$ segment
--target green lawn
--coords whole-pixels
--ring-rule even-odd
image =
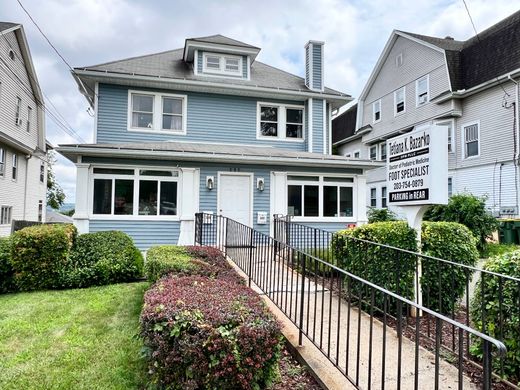
[[[138,320],[147,283],[133,283],[83,289],[0,295],[0,389],[127,389],[143,387],[146,373],[145,362],[140,358],[142,345],[138,337]]]

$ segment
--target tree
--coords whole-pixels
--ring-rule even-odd
[[[51,207],[52,209],[57,210],[63,205],[65,198],[65,194],[62,188],[57,182],[52,168],[56,161],[54,152],[50,151],[48,154],[47,184],[47,205]]]

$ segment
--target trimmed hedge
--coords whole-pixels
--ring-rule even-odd
[[[5,293],[17,290],[16,289],[14,278],[14,271],[12,267],[10,259],[11,257],[11,244],[9,238],[0,238],[0,293]]]
[[[397,215],[392,211],[387,208],[380,208],[380,209],[373,207],[369,207],[367,213],[368,223],[385,222],[392,221],[396,221],[397,219]]]
[[[60,287],[60,277],[63,271],[68,266],[69,254],[76,240],[77,230],[73,225],[55,224],[53,225],[40,225],[28,227],[13,233],[11,237],[11,264],[13,269],[15,282],[18,289],[24,291],[56,288]]]
[[[506,280],[500,285],[498,277],[486,276],[483,283],[482,278],[477,282],[470,312],[473,325],[484,333],[503,341],[507,349],[507,353],[504,362],[504,374],[515,383],[520,382],[520,292],[518,282]],[[520,250],[488,259],[482,267],[486,270],[510,276],[520,278]],[[470,350],[473,355],[482,358],[482,347],[481,339],[475,338]],[[500,359],[493,359],[494,367],[499,373],[501,369]],[[483,327],[482,314],[482,301],[486,302],[485,323]],[[498,301],[502,295],[502,303]],[[499,327],[502,322],[502,328]]]
[[[145,301],[140,320],[141,330],[149,361],[149,371],[152,376],[152,384],[160,388],[183,389],[256,389],[268,387],[276,377],[281,347],[281,338],[280,327],[259,296],[249,288],[228,279],[213,279],[201,276],[178,277],[166,276],[157,282],[145,295]]]
[[[85,287],[132,281],[142,277],[144,261],[142,255],[128,235],[120,231],[104,231],[93,233],[87,233],[79,236],[70,258],[70,263],[61,274],[61,286],[68,288]]]
[[[479,257],[479,253],[477,249],[477,240],[468,228],[462,224],[451,222],[422,222],[422,253],[429,256],[436,257],[456,263],[472,266],[477,264]],[[466,279],[471,277],[471,273],[464,268],[432,260],[422,259],[422,278],[423,304],[442,313],[451,313],[455,308],[458,300],[463,296],[466,286]],[[439,289],[441,293],[441,298],[439,301]]]

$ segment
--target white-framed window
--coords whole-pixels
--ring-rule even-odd
[[[238,76],[242,76],[243,62],[243,58],[239,56],[224,54],[205,52],[203,54],[203,73],[221,74],[225,75]]]
[[[377,160],[377,155],[378,145],[373,145],[369,147],[369,156],[370,160]]]
[[[5,149],[1,148],[0,149],[0,177],[4,177],[5,175],[5,169],[6,163],[5,165],[6,159],[6,153]]]
[[[32,113],[32,109],[29,105],[27,108],[27,113],[26,130],[28,132],[30,132],[31,123]]]
[[[379,99],[372,104],[373,110],[373,123],[376,123],[380,121],[381,119],[381,99]]]
[[[45,163],[42,161],[40,161],[40,172],[39,177],[40,183],[44,183],[45,179]]]
[[[452,177],[448,177],[448,197],[451,197],[453,194],[453,179]]]
[[[382,187],[381,188],[381,207],[383,208],[387,208],[387,188],[388,187],[384,186]]]
[[[0,206],[0,225],[4,225],[9,224],[11,223],[12,213],[12,206],[11,206],[4,205]]]
[[[380,160],[382,161],[386,161],[387,159],[387,157],[386,142],[384,142],[380,144]]]
[[[405,112],[406,108],[405,103],[406,88],[402,87],[394,92],[394,114],[395,116]]]
[[[355,150],[353,154],[354,158],[360,158],[360,151],[358,150],[356,152]]]
[[[153,218],[169,218],[178,216],[178,190],[179,172],[172,169],[168,170],[151,168],[118,168],[94,167],[92,173],[93,182],[92,207],[92,214],[97,217],[108,216],[123,216],[142,219]]]
[[[350,218],[354,217],[354,178],[350,177],[342,177],[319,175],[315,176],[299,175],[289,175],[287,179],[287,206],[288,214],[295,217],[310,218],[322,218],[326,219],[339,218]]]
[[[480,154],[480,123],[478,121],[474,122],[468,123],[461,126],[462,130],[462,135],[463,157],[465,158],[478,157]]]
[[[347,158],[351,158],[351,153],[346,153],[345,156]]]
[[[139,131],[148,132],[167,133],[186,134],[187,116],[187,95],[181,95],[129,90],[128,99],[128,117],[129,131]]]
[[[20,97],[17,97],[16,105],[15,110],[15,124],[18,126],[22,125],[21,124],[21,120],[20,115],[21,117],[21,109],[22,101]]]
[[[18,155],[15,153],[13,153],[12,158],[12,178],[13,180],[17,180],[18,159]]]
[[[395,61],[396,67],[401,67],[403,64],[403,54],[401,53],[399,54],[395,57]]]
[[[43,201],[41,200],[39,200],[38,205],[38,222],[42,222],[43,218]]]
[[[448,140],[447,139],[448,148],[448,152],[450,153],[454,153],[455,151],[455,136],[454,131],[455,127],[454,124],[454,120],[452,119],[453,120],[435,122],[436,125],[443,126],[447,126],[448,128],[448,136],[447,134]]]
[[[377,207],[377,189],[375,188],[370,188],[370,207]]]
[[[418,107],[425,104],[429,101],[429,75],[426,75],[416,80],[416,106]]]
[[[304,121],[304,107],[300,106],[279,104],[265,103],[259,102],[257,105],[257,139],[265,139],[293,141],[303,141],[305,124]]]

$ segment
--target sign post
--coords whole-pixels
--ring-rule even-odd
[[[403,135],[387,140],[387,177],[388,199],[389,204],[402,207],[407,219],[408,225],[415,230],[419,253],[421,249],[421,227],[424,214],[431,205],[438,204],[448,204],[448,127],[432,125]],[[417,260],[417,267],[414,279],[414,294],[416,303],[422,306],[422,291],[421,286],[422,268],[420,256]],[[412,315],[417,316],[422,314],[412,310]]]

